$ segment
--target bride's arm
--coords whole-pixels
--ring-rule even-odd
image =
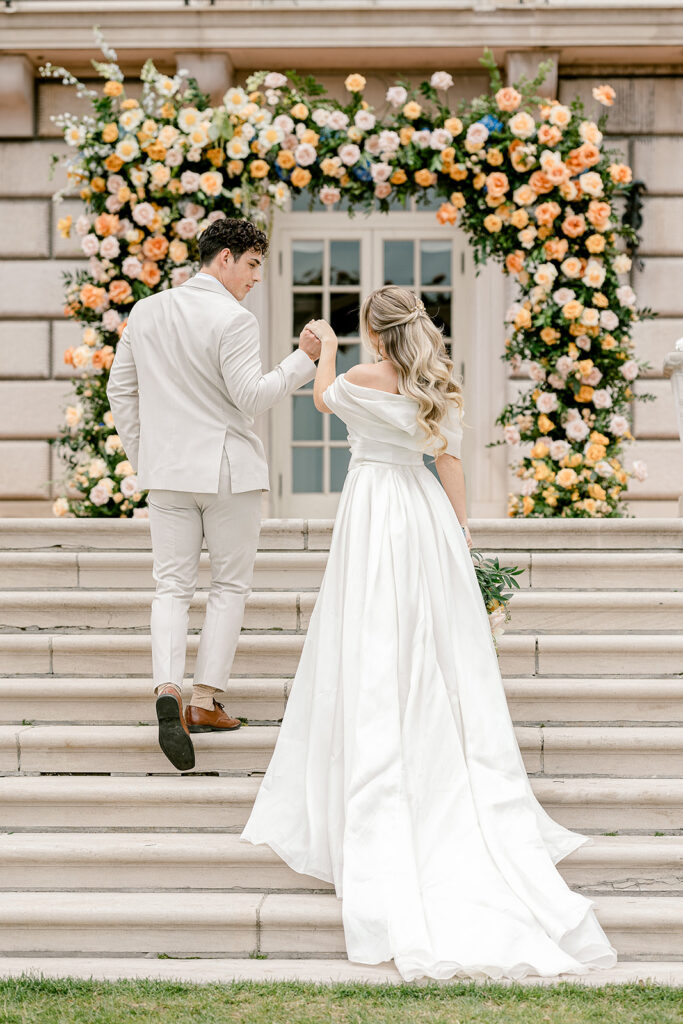
[[[467,521],[465,480],[462,460],[448,453],[438,456],[435,460],[436,469],[447,496],[451,503],[461,526],[465,528],[465,538],[469,547],[473,546]]]
[[[336,359],[338,340],[334,331],[326,320],[316,320],[307,325],[307,330],[321,340],[321,350],[314,382],[314,405],[318,411],[332,414],[333,411],[323,402],[323,395],[325,391],[334,381],[336,377]]]

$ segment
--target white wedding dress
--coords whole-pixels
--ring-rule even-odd
[[[595,916],[593,901],[569,889],[554,864],[591,839],[553,822],[534,797],[514,733],[487,616],[467,544],[446,493],[422,461],[416,400],[353,384],[340,375],[324,393],[324,401],[348,426],[352,456],[337,512],[328,561],[275,749],[241,839],[268,845],[294,870],[331,882],[341,903],[348,960],[371,965],[393,960],[403,979],[464,977],[519,978],[581,973],[614,966],[618,957]],[[451,454],[459,455],[461,423],[452,417],[443,431]]]

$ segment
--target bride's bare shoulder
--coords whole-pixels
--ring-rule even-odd
[[[357,364],[345,372],[344,376],[350,383],[398,395],[397,378],[397,371],[386,361],[375,363]]]

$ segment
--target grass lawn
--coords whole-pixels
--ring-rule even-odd
[[[565,981],[552,988],[514,986],[509,988],[494,984],[479,985],[469,982],[399,986],[391,985],[338,984],[329,986],[292,982],[239,982],[228,984],[191,985],[162,981],[124,981],[38,980],[25,977],[0,981],[0,1023],[5,1024],[170,1024],[334,1024],[516,1024],[582,1024],[589,1021],[610,1024],[680,1024],[683,1019],[683,990],[642,984],[610,985],[595,989]]]

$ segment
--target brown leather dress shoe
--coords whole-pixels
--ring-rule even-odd
[[[214,699],[214,706],[212,712],[189,704],[186,711],[186,720],[190,733],[200,733],[214,731],[226,731],[238,729],[241,724],[240,720],[229,716],[225,711],[224,706]]]
[[[195,756],[192,742],[183,713],[182,700],[176,688],[170,684],[160,688],[157,695],[156,710],[159,726],[158,739],[162,751],[177,770],[187,771],[195,767]]]

